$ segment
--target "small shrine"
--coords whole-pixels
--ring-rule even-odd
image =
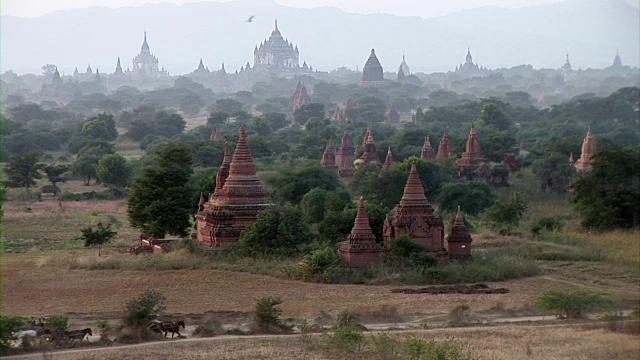
[[[359,205],[353,228],[346,241],[337,243],[337,254],[347,263],[349,267],[363,267],[372,264],[377,263],[381,261],[381,254],[384,250],[383,246],[376,243],[376,238],[372,231],[364,205],[364,199],[362,196],[359,201]]]

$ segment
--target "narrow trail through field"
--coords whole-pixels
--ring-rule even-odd
[[[91,347],[76,349],[33,353],[21,355],[3,356],[2,359],[27,359],[42,358],[44,354],[50,355],[56,358],[63,355],[85,353],[102,352],[123,349],[128,349],[146,347],[151,347],[161,345],[167,345],[173,342],[211,342],[242,339],[246,340],[255,339],[277,339],[285,337],[290,338],[297,338],[303,336],[321,336],[323,333],[310,333],[308,334],[274,335],[224,335],[215,337],[199,338],[190,338],[147,342],[135,344],[100,347]],[[524,317],[504,318],[497,321],[501,325],[487,326],[480,326],[449,328],[444,328],[449,332],[461,333],[467,331],[472,331],[493,330],[505,327],[511,327],[516,326],[522,329],[556,328],[567,327],[578,327],[588,325],[592,325],[605,324],[605,321],[595,321],[575,323],[564,323],[532,325],[531,322],[536,322],[553,320],[556,317],[544,316],[538,316],[534,317]],[[389,329],[376,329],[371,331],[367,331],[366,334],[411,332],[425,334],[441,332],[443,328],[421,329],[399,329],[395,328]],[[526,322],[526,324],[518,324],[518,322]]]

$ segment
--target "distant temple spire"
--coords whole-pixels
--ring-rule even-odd
[[[388,151],[384,162],[381,168],[383,170],[389,167],[394,161],[393,155],[391,149],[390,145],[388,148]]]
[[[621,59],[619,55],[618,50],[616,50],[616,54],[614,58],[613,64],[612,64],[611,68],[622,68],[623,66]]]
[[[274,31],[277,32],[279,32],[277,19],[276,17],[275,22]]]

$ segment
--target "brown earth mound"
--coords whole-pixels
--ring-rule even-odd
[[[392,289],[391,293],[416,294],[504,294],[509,292],[509,289],[503,288],[497,288],[493,289],[482,283],[469,285],[454,285],[432,286],[424,288],[420,288],[414,289],[410,288],[400,289]]]

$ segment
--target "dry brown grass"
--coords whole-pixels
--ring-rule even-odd
[[[569,234],[573,235],[590,243],[604,246],[607,253],[608,260],[615,262],[624,263],[637,266],[640,266],[640,230],[613,230],[615,231],[600,232],[574,231]]]
[[[465,353],[475,359],[509,360],[522,359],[637,359],[640,354],[640,343],[637,336],[613,333],[601,329],[587,330],[578,327],[566,326],[511,326],[472,328],[444,329],[391,333],[391,337],[403,339],[414,337],[419,339],[440,341],[451,339],[463,344]],[[310,337],[288,336],[256,338],[222,338],[169,341],[162,343],[144,344],[140,346],[108,348],[78,352],[67,352],[60,354],[51,354],[53,359],[67,359],[71,360],[88,359],[171,359],[175,358],[194,359],[307,359],[313,360],[363,358],[357,355],[353,356],[329,350],[322,346],[324,339],[322,335]]]
[[[2,241],[6,249],[10,243],[14,245],[28,243],[70,240],[80,235],[80,229],[89,226],[94,226],[99,222],[110,224],[118,233],[116,239],[130,242],[136,239],[138,232],[131,228],[126,217],[127,201],[97,201],[63,202],[60,208],[58,201],[52,199],[38,202],[4,202],[3,207],[2,232]]]

